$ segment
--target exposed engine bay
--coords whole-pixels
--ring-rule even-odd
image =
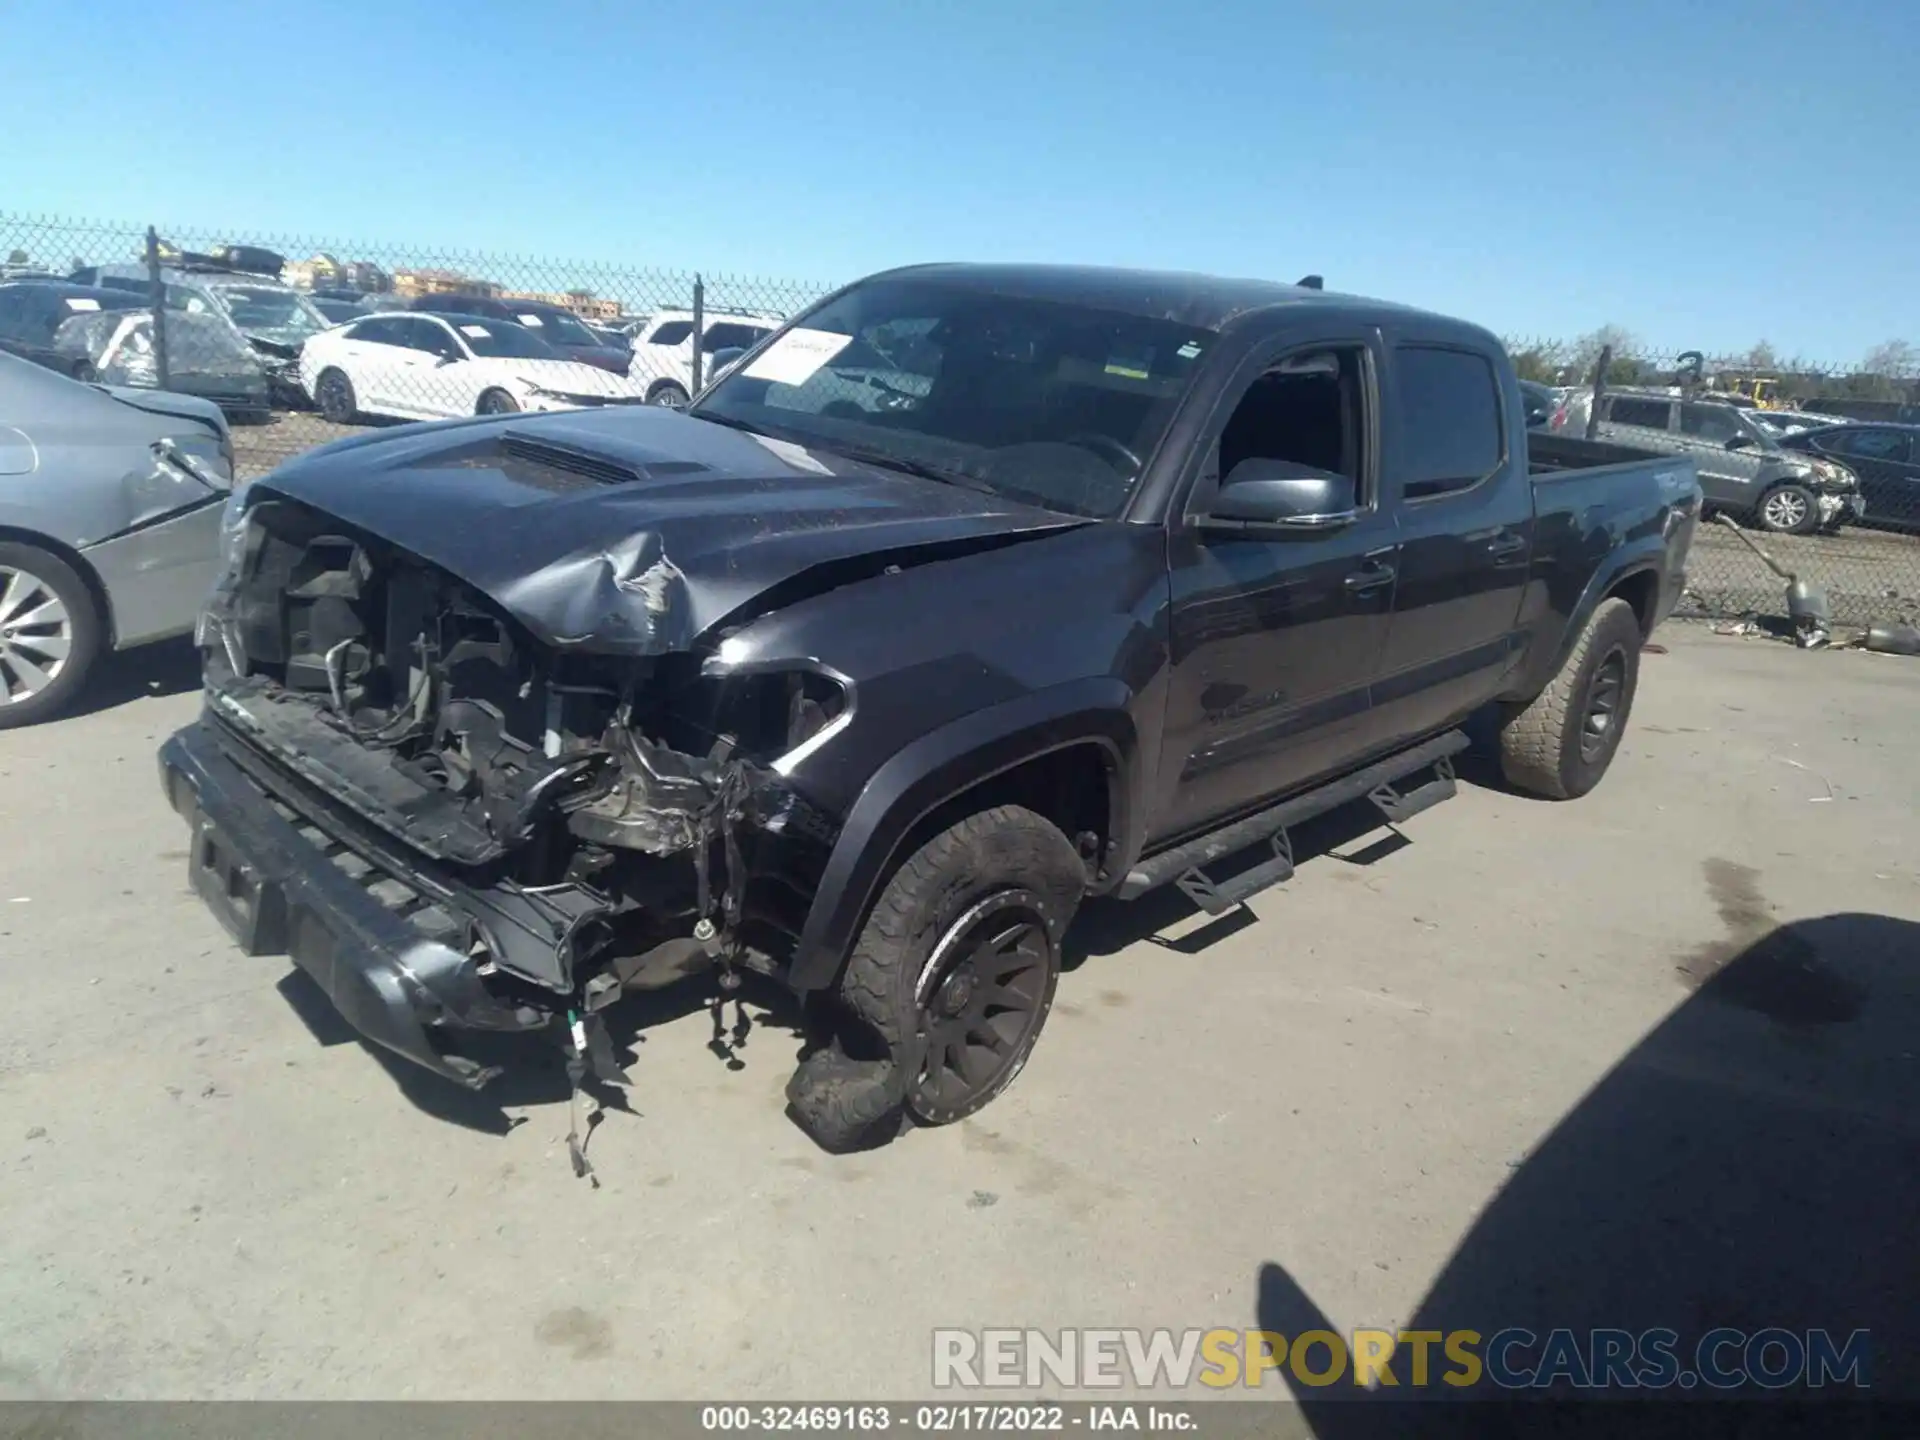
[[[267,497],[249,509],[247,527],[202,626],[210,715],[238,742],[299,779],[296,809],[323,803],[356,823],[342,837],[378,865],[400,855],[410,877],[451,896],[490,989],[543,1017],[592,1014],[630,988],[654,988],[711,965],[779,972],[803,921],[834,828],[783,780],[780,760],[833,723],[851,701],[836,677],[811,669],[734,675],[710,651],[642,657],[563,650],[542,644],[483,594],[416,556],[293,501]]]

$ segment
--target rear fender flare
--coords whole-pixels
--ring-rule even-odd
[[[787,977],[793,989],[804,992],[832,984],[883,884],[900,858],[902,846],[915,825],[938,806],[979,783],[1042,756],[1077,744],[1094,743],[1108,753],[1111,854],[1131,853],[1134,797],[1139,793],[1137,736],[1123,681],[1101,676],[1035,692],[951,722],[898,751],[867,781],[851,809],[826,863]]]
[[[1524,682],[1515,698],[1528,701],[1542,691],[1562,667],[1575,648],[1584,629],[1604,598],[1622,582],[1634,576],[1650,572],[1658,574],[1665,556],[1663,542],[1658,536],[1644,543],[1618,552],[1589,581],[1545,663],[1537,655],[1529,665]]]

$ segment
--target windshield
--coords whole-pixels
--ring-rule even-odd
[[[1213,337],[1212,332],[1161,320],[1055,301],[995,293],[950,280],[904,277],[870,281],[825,304],[707,392],[692,413],[868,460],[938,473],[1028,503],[1076,515],[1113,516],[1122,508]]]
[[[513,318],[523,325],[534,330],[544,340],[553,345],[582,346],[598,347],[602,342],[577,319],[563,312],[542,310],[537,312],[516,313]]]
[[[536,335],[517,325],[505,322],[445,317],[456,329],[469,349],[477,356],[491,358],[558,359],[557,352]]]
[[[296,292],[276,287],[223,286],[216,287],[216,292],[236,325],[245,330],[284,330],[315,332],[328,327],[331,322],[304,296]]]

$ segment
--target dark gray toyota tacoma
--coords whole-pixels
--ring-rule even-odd
[[[738,360],[685,411],[627,409],[414,426],[342,441],[298,459],[235,495],[226,520],[226,570],[201,624],[207,706],[160,754],[165,791],[193,829],[192,882],[249,953],[291,955],[366,1038],[463,1086],[493,1078],[471,1032],[551,1030],[574,1075],[620,1076],[602,1017],[623,993],[705,973],[722,992],[757,970],[818,1001],[827,1041],[801,1063],[787,1091],[794,1116],[823,1144],[839,1148],[972,1113],[1011,1083],[1033,1047],[1055,993],[1062,936],[1083,898],[1175,885],[1215,913],[1292,873],[1288,826],[1346,800],[1369,800],[1392,822],[1450,795],[1463,720],[1492,708],[1509,782],[1545,797],[1582,795],[1609,767],[1633,700],[1641,644],[1676,600],[1701,497],[1688,461],[1529,432],[1513,370],[1498,341],[1476,326],[1312,287],[1093,269],[940,265],[884,273],[833,295]]]

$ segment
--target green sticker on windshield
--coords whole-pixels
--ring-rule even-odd
[[[1139,368],[1117,361],[1109,361],[1105,367],[1105,373],[1111,375],[1132,379],[1145,380],[1149,378],[1149,370]]]

